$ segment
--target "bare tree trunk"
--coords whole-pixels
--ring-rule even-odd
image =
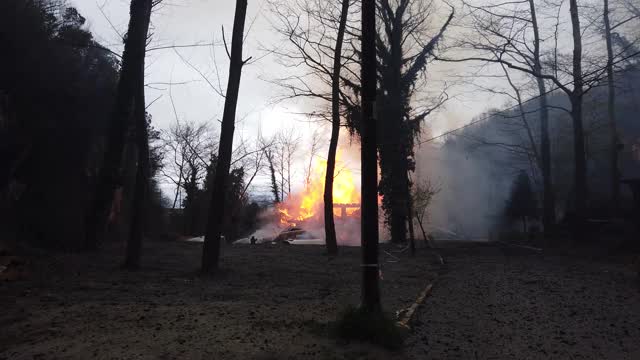
[[[528,122],[521,94],[520,88],[512,81],[507,68],[503,63],[501,63],[506,79],[514,91],[521,119],[529,140],[533,154],[527,157],[530,163],[531,171],[534,176],[534,181],[538,182],[535,175],[538,169],[542,170],[543,166],[541,158],[537,149],[537,145],[534,138],[532,129]],[[542,134],[541,133],[541,139],[546,135]],[[542,82],[543,90],[544,88],[544,82]],[[546,104],[546,98],[544,100],[544,104]],[[537,83],[540,87],[540,82]],[[543,115],[541,112],[541,118]],[[546,110],[546,105],[545,106],[545,112]],[[543,196],[544,198],[544,191]]]
[[[289,196],[291,193],[291,151],[289,148],[287,151],[287,177],[288,190],[287,192]]]
[[[571,96],[572,109],[571,113],[573,125],[574,149],[574,189],[575,215],[574,240],[579,240],[583,234],[583,229],[586,220],[587,194],[586,171],[586,163],[584,143],[584,133],[582,121],[582,97],[575,94]]]
[[[543,182],[543,229],[546,238],[552,234],[556,219],[555,206],[555,196],[553,187],[553,183],[551,171],[551,148],[549,136],[549,115],[546,92],[546,87],[543,78],[537,78],[537,82],[539,94],[540,120],[540,153],[541,167]]]
[[[361,68],[362,90],[361,98],[362,106],[361,145],[361,185],[362,189],[361,222],[362,261],[363,281],[361,306],[365,311],[374,312],[381,311],[380,295],[378,279],[379,274],[378,255],[378,226],[377,181],[377,155],[376,122],[374,111],[376,96],[376,51],[375,47],[376,25],[376,4],[374,0],[362,0],[362,40]]]
[[[151,0],[131,0],[130,9],[130,20],[122,59],[122,63],[116,98],[107,141],[104,159],[98,180],[96,191],[91,208],[87,216],[86,224],[85,249],[95,249],[104,233],[106,226],[110,205],[113,200],[114,191],[123,183],[120,175],[126,133],[131,123],[134,110],[134,103],[137,91],[137,83],[144,78],[140,73],[144,68],[145,49],[149,23]]]
[[[432,247],[429,240],[425,230],[424,228],[423,221],[420,217],[416,217],[416,219],[420,228],[422,234],[426,245],[428,248],[432,248]]]
[[[575,238],[581,237],[586,218],[587,202],[587,184],[586,177],[587,173],[586,158],[584,142],[584,133],[582,119],[582,113],[583,91],[584,81],[582,73],[582,42],[577,0],[569,0],[573,39],[573,83],[574,87],[570,97],[572,108],[571,113],[573,125],[574,147],[574,161],[575,165],[574,182],[574,188],[576,219]]]
[[[145,107],[144,80],[144,63],[143,61],[138,87],[138,94],[135,101],[135,135],[137,151],[137,159],[136,178],[133,203],[132,208],[132,217],[129,238],[127,242],[126,255],[124,266],[128,269],[133,270],[139,268],[142,243],[146,222],[145,220],[147,215],[149,194],[150,169],[149,156],[149,144],[147,128],[147,121]],[[149,15],[151,8],[149,7]]]
[[[176,185],[176,189],[172,207],[174,210],[176,207],[178,198],[181,186],[182,174],[182,172],[180,172],[179,178],[177,183]]]
[[[407,199],[407,210],[408,228],[409,232],[410,252],[411,256],[415,256],[416,251],[415,242],[415,234],[413,221],[414,217],[413,210],[413,200],[411,196],[411,184],[408,180],[409,188],[409,196]]]
[[[271,182],[272,192],[274,195],[274,199],[275,203],[279,203],[280,201],[280,197],[277,180],[276,177],[276,173],[275,168],[273,162],[273,155],[271,151],[272,150],[266,150],[265,155],[267,159],[269,165],[269,169],[271,177]]]
[[[314,157],[316,156],[320,140],[319,138],[320,134],[317,129],[312,135],[311,144],[310,155],[308,165],[306,170],[305,179],[305,186],[309,186],[311,183],[312,169]]]
[[[222,222],[225,217],[225,196],[232,153],[237,101],[239,92],[242,68],[244,64],[242,57],[243,38],[247,6],[247,0],[237,0],[234,21],[230,58],[230,69],[221,129],[218,157],[213,187],[203,248],[202,265],[202,272],[211,273],[217,270],[219,261],[221,228]]]
[[[327,250],[330,255],[336,255],[338,251],[333,210],[333,186],[337,147],[339,138],[340,122],[340,75],[342,59],[342,46],[346,25],[350,0],[342,0],[342,4],[341,13],[337,36],[336,45],[334,51],[333,73],[332,84],[332,121],[331,134],[328,153],[324,193],[324,213],[325,239]]]
[[[280,197],[281,201],[285,201],[285,189],[284,170],[284,151],[283,149],[280,164],[280,175],[281,179],[280,184],[280,189],[281,193]]]
[[[607,64],[606,68],[607,72],[608,96],[608,109],[610,140],[610,156],[611,206],[613,214],[617,214],[620,190],[619,178],[618,155],[618,141],[617,125],[615,105],[615,88],[613,66],[614,57],[611,34],[611,29],[609,15],[609,0],[604,0],[604,9],[603,14],[605,29],[605,34],[607,53]]]
[[[542,77],[536,76],[539,96],[540,126],[540,164],[543,181],[543,226],[546,238],[550,235],[555,224],[556,217],[555,212],[555,200],[551,170],[551,150],[549,136],[549,129],[548,125],[549,119],[549,112],[548,108],[545,83]],[[537,20],[537,14],[534,0],[529,0],[529,4],[531,16],[531,20],[534,36],[534,64],[533,69],[535,73],[542,74],[542,64],[540,50],[540,41],[539,28]]]

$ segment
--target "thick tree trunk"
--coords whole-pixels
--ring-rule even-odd
[[[615,88],[613,66],[614,59],[609,14],[609,0],[604,0],[604,9],[603,14],[605,29],[605,34],[607,53],[607,64],[606,68],[607,72],[608,98],[608,109],[610,140],[610,165],[611,207],[613,214],[617,214],[620,190],[620,179],[618,161],[618,141],[617,125],[615,105]]]
[[[329,255],[336,255],[338,251],[333,210],[333,184],[335,169],[335,160],[338,140],[339,126],[334,123],[333,122],[328,153],[326,174],[325,178],[324,199],[324,217],[325,237],[326,247]],[[340,120],[338,114],[338,123]]]
[[[405,33],[414,31],[403,18],[410,1],[403,1],[398,3],[394,10],[387,14],[390,22],[389,47],[389,56],[385,67],[381,86],[384,94],[383,115],[381,122],[383,132],[379,134],[380,147],[380,162],[382,177],[380,186],[385,198],[383,202],[387,217],[392,242],[405,244],[407,240],[408,205],[410,188],[408,179],[410,155],[413,149],[412,131],[408,122],[409,102],[407,87],[412,85],[403,83],[403,72],[406,68],[403,45]]]
[[[572,119],[574,142],[574,175],[575,209],[578,220],[583,221],[586,215],[587,199],[586,166],[586,160],[584,136],[584,132],[582,120],[582,96],[573,96],[571,100],[572,106],[571,115]]]
[[[149,153],[149,147],[145,106],[144,86],[143,77],[139,81],[139,86],[138,95],[135,101],[135,134],[137,153],[137,162],[135,188],[132,209],[132,217],[129,238],[127,242],[126,255],[124,266],[128,269],[133,270],[139,268],[142,243],[145,227],[148,208],[150,172]]]
[[[406,180],[406,174],[409,172],[406,154],[404,150],[405,144],[393,144],[388,146],[396,149],[387,150],[386,163],[387,174],[385,183],[387,188],[386,194],[390,195],[390,205],[387,210],[391,210],[390,219],[390,227],[391,241],[395,243],[406,244],[407,240],[407,218],[408,184]],[[400,136],[395,139],[404,139]],[[381,152],[385,150],[381,149]]]
[[[145,221],[148,210],[149,187],[150,175],[149,150],[149,142],[148,138],[145,99],[144,76],[144,69],[145,63],[143,58],[140,64],[139,72],[136,85],[137,89],[137,93],[134,102],[135,138],[137,152],[137,159],[136,178],[134,192],[134,197],[132,207],[132,217],[129,237],[127,242],[126,255],[124,264],[125,268],[132,270],[139,268],[140,262],[142,242],[146,223]],[[152,1],[150,0],[148,2],[144,19],[146,32],[145,39],[147,38],[152,6]]]
[[[586,179],[587,171],[585,148],[584,143],[584,134],[582,118],[583,89],[582,60],[582,42],[577,0],[569,0],[573,39],[573,83],[574,87],[570,97],[572,108],[571,113],[573,126],[574,146],[574,161],[575,165],[574,182],[575,207],[576,215],[576,226],[574,233],[574,241],[578,238],[582,237],[586,217],[588,192]]]
[[[387,42],[379,47],[380,65],[380,83],[379,98],[382,102],[379,122],[380,130],[378,139],[379,143],[381,175],[380,192],[383,196],[383,206],[386,224],[390,227],[391,241],[398,243],[407,243],[407,222],[409,218],[407,211],[410,194],[406,175],[409,171],[413,171],[414,139],[420,127],[420,123],[428,113],[412,114],[410,103],[419,74],[423,72],[430,56],[454,15],[453,11],[436,35],[427,44],[422,44],[419,53],[406,57],[403,47],[407,45],[406,40],[413,37],[413,32],[419,32],[425,18],[420,17],[416,18],[412,12],[411,0],[392,1],[382,0],[377,2],[380,10],[380,23],[384,28],[384,32],[378,35],[381,42]]]
[[[402,121],[393,119],[403,119],[402,111],[400,105],[402,101],[400,97],[390,96],[397,91],[390,87],[383,106],[384,110],[380,114],[382,118],[380,122],[383,131],[379,140],[381,177],[380,185],[387,224],[390,228],[391,242],[403,244],[407,241],[406,233],[408,185],[405,174],[409,171],[405,139]]]
[[[555,198],[551,170],[551,150],[549,136],[549,112],[548,108],[545,83],[543,78],[537,75],[537,82],[539,95],[540,119],[540,164],[543,181],[543,227],[546,238],[551,235],[556,220],[555,207]],[[534,0],[529,0],[529,4],[531,15],[531,19],[534,36],[534,72],[538,74],[542,73],[542,64],[540,52],[540,41],[539,28],[537,20],[537,14]]]
[[[148,30],[151,4],[152,0],[131,0],[130,9],[130,20],[122,59],[122,63],[116,98],[108,135],[104,159],[98,180],[96,191],[86,222],[85,249],[95,249],[105,231],[108,215],[114,192],[123,182],[120,175],[126,133],[130,126],[134,114],[134,100],[137,90],[137,83],[144,77],[139,73],[144,71],[144,62],[146,41]]]
[[[229,76],[223,115],[215,177],[213,187],[203,248],[202,265],[202,272],[211,273],[218,269],[220,247],[221,225],[226,216],[225,211],[225,196],[231,160],[232,153],[237,101],[239,92],[242,68],[244,64],[242,57],[243,38],[247,6],[247,0],[237,0],[235,13],[231,47]]]
[[[325,239],[327,250],[330,255],[336,255],[338,251],[333,211],[333,185],[337,147],[339,138],[340,122],[340,79],[342,46],[346,25],[350,0],[343,0],[342,3],[341,13],[334,53],[334,57],[332,83],[332,127],[328,153],[324,193],[324,213]]]
[[[361,179],[362,195],[361,216],[362,268],[363,274],[362,301],[361,306],[365,311],[374,312],[381,311],[380,294],[378,280],[379,273],[378,256],[378,226],[377,181],[377,157],[376,120],[374,116],[374,111],[376,96],[376,51],[375,46],[376,22],[376,5],[374,0],[362,0],[362,43],[361,68],[362,90],[361,99],[362,103],[361,146]]]

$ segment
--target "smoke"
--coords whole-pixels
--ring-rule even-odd
[[[281,202],[263,212],[260,216],[260,221],[263,225],[252,236],[261,241],[270,241],[278,238],[282,240],[292,238],[301,242],[324,243],[325,236],[324,225],[324,192],[327,161],[323,153],[312,154],[306,163],[313,165],[307,171],[308,177],[299,183],[291,184],[292,192],[285,195]],[[360,188],[359,148],[343,136],[339,144],[333,181],[334,220],[338,245],[344,246],[356,246],[360,244],[360,218],[359,214]],[[243,243],[249,239],[243,239]]]
[[[498,222],[510,189],[512,177],[496,171],[496,155],[483,151],[469,151],[464,141],[450,141],[443,143],[429,143],[416,149],[416,171],[413,182],[429,182],[439,190],[433,199],[424,221],[427,233],[431,233],[437,239],[451,239],[474,240],[487,239],[492,228]],[[261,227],[252,235],[259,241],[270,241],[293,226],[280,222],[280,213],[274,208],[269,208],[260,215]],[[342,217],[336,214],[335,219],[337,239],[339,246],[360,246],[360,216]],[[314,217],[295,224],[296,228],[304,230],[303,239],[325,240],[324,219],[322,212],[322,202],[320,201]],[[360,189],[358,144],[351,144],[344,136],[340,146],[344,166],[353,173],[358,189]],[[382,211],[380,210],[379,228],[381,241],[388,239],[388,232],[383,223]],[[296,198],[300,193],[295,193],[291,198]],[[340,169],[339,164],[336,171]]]
[[[274,206],[263,211],[260,215],[260,219],[261,227],[247,238],[239,239],[236,243],[249,243],[252,236],[260,243],[272,241],[285,232],[295,229],[300,229],[305,231],[296,235],[296,239],[303,243],[307,242],[316,244],[320,241],[324,244],[325,235],[324,224],[322,216],[306,220],[294,226],[280,223],[278,213]],[[334,216],[338,246],[360,246],[360,227],[361,223],[359,217],[344,217]]]
[[[492,228],[497,222],[502,211],[511,182],[511,178],[500,176],[493,172],[491,164],[495,159],[471,154],[462,146],[440,144],[434,143],[420,147],[416,152],[416,177],[413,182],[429,182],[440,191],[434,197],[427,213],[427,218],[422,220],[428,225],[426,230],[432,233],[436,239],[445,238],[469,240],[487,239]]]
[[[352,217],[342,218],[334,216],[336,230],[337,242],[339,246],[360,246],[361,238],[361,225],[360,218],[356,217]],[[320,219],[314,219],[301,225],[301,227],[315,238],[325,240],[324,222]]]

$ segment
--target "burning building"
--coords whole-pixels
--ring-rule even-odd
[[[276,205],[280,223],[284,226],[300,226],[322,224],[323,220],[323,199],[325,182],[326,160],[317,161],[303,191],[290,195],[282,202]],[[338,220],[360,219],[360,204],[361,196],[358,185],[352,171],[345,166],[341,166],[340,153],[338,153],[336,160],[336,169],[333,187],[334,217]]]
[[[312,238],[324,243],[324,199],[325,174],[327,164],[326,160],[317,160],[302,191],[291,194],[283,201],[275,205],[276,224],[267,224],[256,234],[272,239],[281,237],[285,233],[303,233],[306,238]],[[337,238],[339,245],[360,245],[360,205],[361,197],[359,179],[353,172],[341,159],[340,150],[336,159],[336,167],[333,188],[334,216]]]

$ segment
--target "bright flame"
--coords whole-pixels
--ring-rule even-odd
[[[309,182],[301,193],[295,194],[290,194],[285,201],[277,204],[277,209],[280,214],[280,222],[285,225],[295,225],[300,222],[312,219],[316,219],[321,220],[323,216],[324,192],[325,179],[327,160],[319,160],[315,164],[311,174],[309,178]],[[333,187],[334,217],[351,216],[357,216],[359,212],[360,200],[360,193],[353,174],[340,160],[340,151],[337,152],[336,159],[336,164]]]

